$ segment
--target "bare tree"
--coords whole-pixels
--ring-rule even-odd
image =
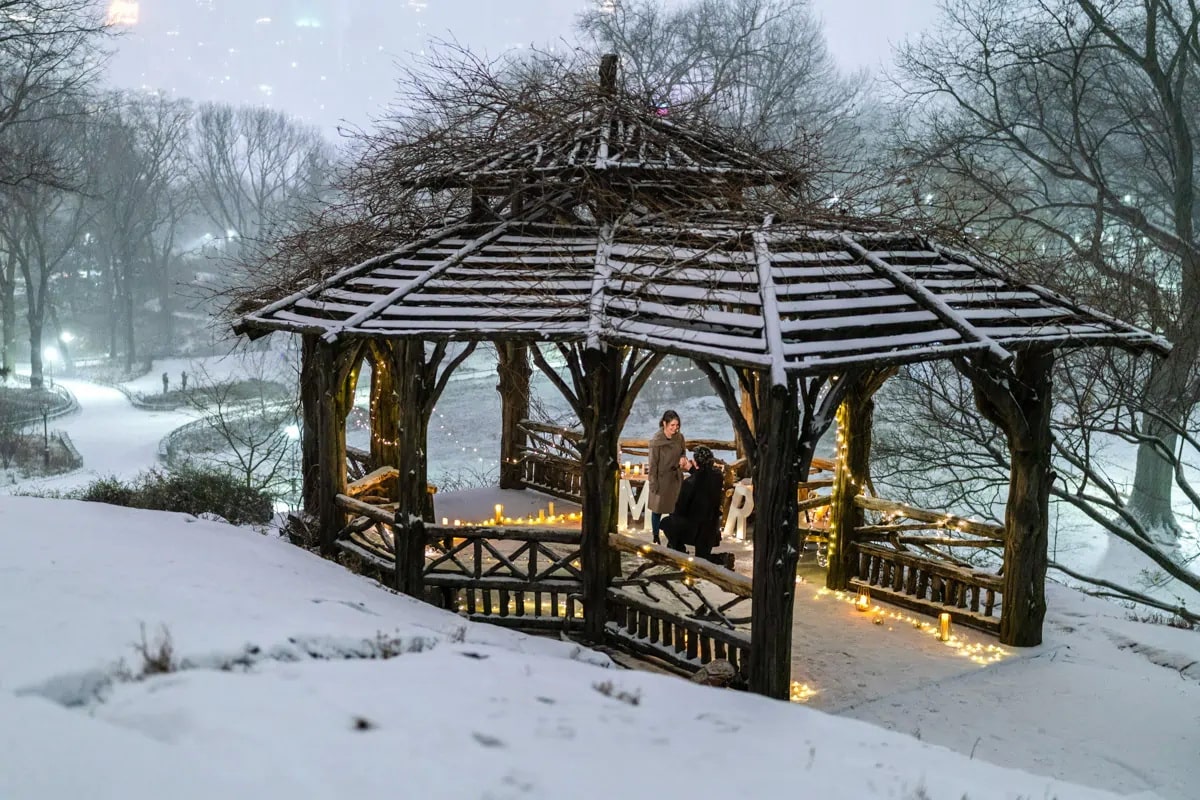
[[[146,288],[155,288],[164,320],[163,332],[170,341],[170,299],[169,266],[178,227],[188,208],[189,196],[185,156],[191,111],[188,104],[151,95],[116,95],[107,97],[107,112],[94,126],[92,142],[97,174],[94,204],[98,242],[104,255],[113,303],[110,309],[110,353],[124,350],[126,370],[132,369],[136,357],[135,306]],[[123,339],[123,348],[117,348],[117,338]]]
[[[1059,516],[1065,508],[1074,508],[1111,535],[1132,545],[1146,560],[1145,585],[1134,587],[1079,573],[1066,554],[1051,553],[1051,566],[1077,579],[1100,587],[1099,592],[1173,612],[1193,624],[1200,618],[1179,595],[1172,601],[1164,585],[1171,580],[1200,593],[1200,573],[1194,563],[1157,547],[1143,519],[1127,507],[1119,460],[1112,451],[1122,441],[1138,444],[1127,419],[1139,413],[1133,406],[1110,400],[1130,396],[1127,385],[1143,381],[1150,364],[1132,355],[1095,349],[1071,353],[1056,370],[1053,457],[1054,480],[1049,494]],[[978,401],[969,381],[948,363],[908,366],[883,392],[881,417],[888,424],[877,429],[873,448],[875,485],[891,496],[920,507],[949,508],[990,518],[1004,505],[1011,467],[1008,446],[1001,431],[971,410]],[[1179,450],[1161,455],[1173,465],[1179,487],[1193,505],[1193,513],[1200,514],[1200,494],[1186,477],[1200,451],[1200,441],[1181,427],[1175,427],[1181,443]]]
[[[297,441],[287,433],[287,425],[297,419],[298,410],[294,394],[281,389],[268,365],[275,354],[267,350],[245,352],[242,363],[247,367],[245,380],[223,381],[214,379],[200,363],[191,367],[196,380],[195,387],[188,390],[188,402],[205,416],[196,424],[211,441],[205,460],[234,475],[248,487],[266,491],[277,496],[286,493],[294,475]]]
[[[15,262],[25,289],[26,316],[31,352],[31,369],[34,388],[41,388],[44,379],[43,334],[53,301],[53,276],[61,270],[91,222],[91,211],[82,193],[47,183],[28,181],[5,188],[0,206],[0,238],[4,249]],[[81,116],[68,111],[63,113],[51,113],[36,126],[24,126],[6,131],[6,141],[17,144],[15,151],[35,161],[54,163],[59,174],[76,186],[87,187],[92,179],[84,141],[86,136]]]
[[[1176,345],[1170,356],[1151,365],[1130,399],[1144,410],[1134,421],[1141,441],[1129,510],[1147,527],[1178,531],[1170,506],[1174,469],[1166,454],[1177,451],[1179,428],[1200,397],[1196,368],[1200,347],[1200,249],[1195,159],[1200,53],[1200,9],[1190,0],[1038,0],[1020,5],[997,0],[949,0],[942,29],[899,51],[905,115],[915,118],[901,144],[904,178],[925,202],[921,210],[972,229],[987,246],[1014,254],[1040,281],[1069,288],[1164,334]]]
[[[67,178],[52,161],[34,159],[29,151],[17,152],[11,148],[13,138],[3,135],[14,127],[35,126],[52,116],[83,115],[87,110],[80,101],[97,79],[103,63],[99,42],[106,30],[94,0],[0,0],[0,104],[0,184],[15,185],[29,181],[62,184]]]
[[[857,150],[856,104],[865,97],[865,75],[842,76],[829,53],[820,24],[804,0],[696,0],[670,8],[661,0],[628,0],[609,10],[597,8],[580,16],[578,27],[591,38],[593,50],[616,53],[621,56],[628,90],[641,94],[669,114],[671,107],[683,103],[705,105],[716,121],[762,144],[819,156],[829,192],[839,182],[842,192]]]
[[[236,108],[226,105],[208,104],[201,106],[195,117],[190,156],[199,206],[210,223],[225,237],[226,253],[237,257],[244,239],[255,243],[272,235],[276,225],[311,208],[328,181],[333,156],[317,129],[300,123],[281,112],[265,108]]]

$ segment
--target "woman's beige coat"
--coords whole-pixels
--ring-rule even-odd
[[[683,482],[683,472],[679,466],[679,460],[686,452],[686,444],[683,435],[678,432],[669,439],[660,429],[649,443],[649,458],[647,467],[649,496],[648,507],[651,512],[666,514],[673,512]]]

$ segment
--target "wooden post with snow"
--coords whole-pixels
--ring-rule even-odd
[[[751,620],[751,642],[748,681],[750,691],[779,699],[786,699],[790,696],[792,630],[796,569],[800,545],[797,524],[797,498],[793,467],[795,459],[799,420],[796,387],[791,380],[776,385],[765,375],[759,379],[759,415],[757,437],[757,456],[754,472],[755,513],[756,517]]]
[[[1014,646],[1036,646],[1042,643],[1042,626],[1046,610],[1045,577],[1048,564],[1048,540],[1049,492],[1053,477],[1051,466],[1052,435],[1050,430],[1053,351],[1048,348],[1028,348],[1018,352],[1010,368],[1002,371],[969,365],[964,371],[973,383],[979,411],[1004,432],[1007,438],[1011,462],[1009,492],[1006,506],[1003,587],[1000,637],[1001,643]]]
[[[304,340],[301,381],[301,397],[305,434],[303,450],[304,497],[307,511],[316,518],[322,553],[332,553],[335,537],[345,523],[345,515],[336,504],[336,496],[346,491],[346,455],[345,422],[352,396],[347,387],[359,347],[342,343],[328,343],[316,337],[306,336]]]
[[[397,504],[394,529],[395,579],[397,591],[416,597],[422,597],[426,546],[424,521],[429,515],[425,455],[428,424],[427,400],[433,388],[428,385],[429,374],[425,364],[424,342],[418,339],[402,339],[386,343],[391,357],[397,400],[397,433],[395,465],[398,471],[397,486]]]
[[[400,438],[399,401],[392,361],[386,343],[372,343],[368,350],[371,365],[370,424],[371,437],[370,442],[371,464],[372,468],[395,465],[399,458],[397,449]],[[389,485],[388,499],[393,502],[398,501],[398,486]]]
[[[521,342],[497,341],[495,345],[498,357],[497,367],[499,378],[497,389],[501,398],[501,426],[499,485],[501,489],[524,489],[523,471],[520,459],[527,439],[519,424],[528,417],[529,409],[531,369],[528,358],[528,346]]]
[[[608,537],[616,530],[619,444],[619,397],[621,380],[622,352],[618,347],[609,346],[601,348],[585,348],[582,355],[583,376],[588,389],[583,415],[582,490],[581,558],[584,601],[584,633],[591,641],[602,642],[607,621],[607,593],[611,575]]]
[[[854,501],[865,485],[870,473],[870,456],[873,432],[874,395],[888,377],[895,373],[895,369],[882,369],[852,374],[842,377],[847,383],[843,400],[838,410],[838,447],[830,513],[827,584],[830,590],[845,590],[857,572],[853,544],[854,530],[863,524],[863,511]]]

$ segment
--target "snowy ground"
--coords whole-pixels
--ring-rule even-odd
[[[0,798],[67,796],[72,778],[45,754],[70,749],[80,771],[91,770],[112,793],[76,792],[91,797],[136,797],[134,778],[197,797],[264,787],[272,765],[290,796],[328,796],[349,789],[385,786],[373,765],[417,745],[404,738],[420,728],[422,762],[433,740],[460,757],[456,744],[495,769],[430,796],[519,796],[552,796],[569,774],[534,763],[538,751],[557,764],[577,758],[589,742],[621,764],[643,764],[646,750],[685,765],[692,753],[727,750],[694,785],[707,791],[723,775],[765,774],[762,791],[798,784],[826,787],[823,769],[863,772],[840,747],[865,735],[824,717],[780,717],[777,705],[703,692],[648,676],[620,673],[620,685],[644,691],[640,706],[619,703],[590,690],[591,670],[566,659],[558,646],[472,625],[470,638],[493,637],[485,670],[458,652],[457,619],[397,598],[269,538],[185,518],[61,503],[0,499],[0,592],[5,607],[29,611],[0,618]],[[801,591],[796,610],[794,678],[816,690],[809,705],[946,746],[969,757],[1125,794],[1153,791],[1167,800],[1193,799],[1200,745],[1200,634],[1129,621],[1125,609],[1052,585],[1045,644],[980,668],[899,618],[878,625],[830,596]],[[85,459],[85,470],[27,486],[68,487],[108,474],[126,477],[154,465],[158,439],[192,418],[192,413],[135,411],[119,391],[68,380],[82,411],[55,424],[69,433]],[[14,699],[13,693],[69,673],[96,679],[117,658],[134,664],[131,646],[143,621],[152,639],[160,623],[169,626],[180,654],[206,665],[237,654],[248,641],[273,654],[247,674],[203,670],[116,687],[102,704],[68,712],[40,699]],[[500,425],[493,364],[479,358],[454,381],[439,406],[430,445],[433,470],[491,469]],[[364,652],[363,640],[418,630],[444,634],[440,648],[382,663],[278,662],[301,651]],[[1013,779],[977,783],[950,766],[962,788],[925,781],[930,797],[1086,797],[1092,794]],[[920,760],[918,773],[882,758],[901,777],[884,779],[866,768],[863,787],[835,787],[869,796],[919,797],[916,780],[933,768],[925,752],[868,737],[869,748]],[[496,501],[515,512],[523,498],[480,490],[437,495],[438,516],[483,519]],[[728,422],[711,397],[676,402],[691,436],[728,437]],[[1112,546],[1091,532],[1064,542],[1085,559],[1113,561]],[[497,721],[495,728],[449,731],[436,717],[442,708]],[[646,436],[653,430],[661,401],[637,405],[626,434]],[[195,747],[219,759],[236,757],[237,771],[205,772],[185,755]],[[448,767],[436,756],[430,768],[412,766],[414,786],[428,787]],[[381,728],[347,734],[342,723],[351,710]],[[347,768],[307,761],[312,751],[340,753]],[[204,367],[213,376],[237,374],[230,361],[210,361]],[[421,684],[423,705],[413,711],[404,680]],[[701,718],[742,730],[728,742]],[[4,763],[27,764],[19,783],[11,782]],[[762,753],[784,753],[785,771],[768,765]],[[490,675],[529,674],[503,689]],[[43,693],[71,700],[70,680]],[[236,754],[261,750],[271,756],[261,765]],[[164,369],[184,367],[158,363],[145,380],[150,388]],[[833,765],[821,763],[830,743],[840,745]],[[578,745],[548,741],[558,729]],[[677,709],[701,706],[712,711],[681,716]],[[700,740],[685,748],[680,725]],[[385,670],[412,670],[398,683]],[[343,753],[369,737],[373,747]],[[677,783],[679,772],[652,767]],[[251,721],[229,710],[250,708]]]
[[[605,659],[570,644],[509,633],[400,597],[271,536],[179,515],[63,501],[0,497],[0,605],[16,611],[0,616],[0,797],[10,800],[57,798],[315,798],[394,795],[444,798],[579,798],[703,796],[847,796],[861,798],[1101,798],[1108,794],[997,766],[864,723],[740,693],[700,688],[676,678],[604,667]],[[170,631],[179,670],[128,682],[114,676],[142,668],[134,647],[143,625],[151,645],[162,629]],[[960,724],[979,720],[978,709],[957,702],[940,704]],[[1143,692],[1158,695],[1164,682],[1147,682]],[[1134,740],[1141,730],[1124,722],[1124,735]]]

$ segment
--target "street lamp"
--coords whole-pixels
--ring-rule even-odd
[[[50,450],[48,434],[48,415],[50,408],[49,400],[43,399],[40,408],[43,419],[43,430],[44,442],[43,457],[44,467],[48,470],[50,462]]]
[[[43,349],[43,360],[49,382],[50,388],[53,388],[53,364],[61,358],[57,348],[50,346]]]

